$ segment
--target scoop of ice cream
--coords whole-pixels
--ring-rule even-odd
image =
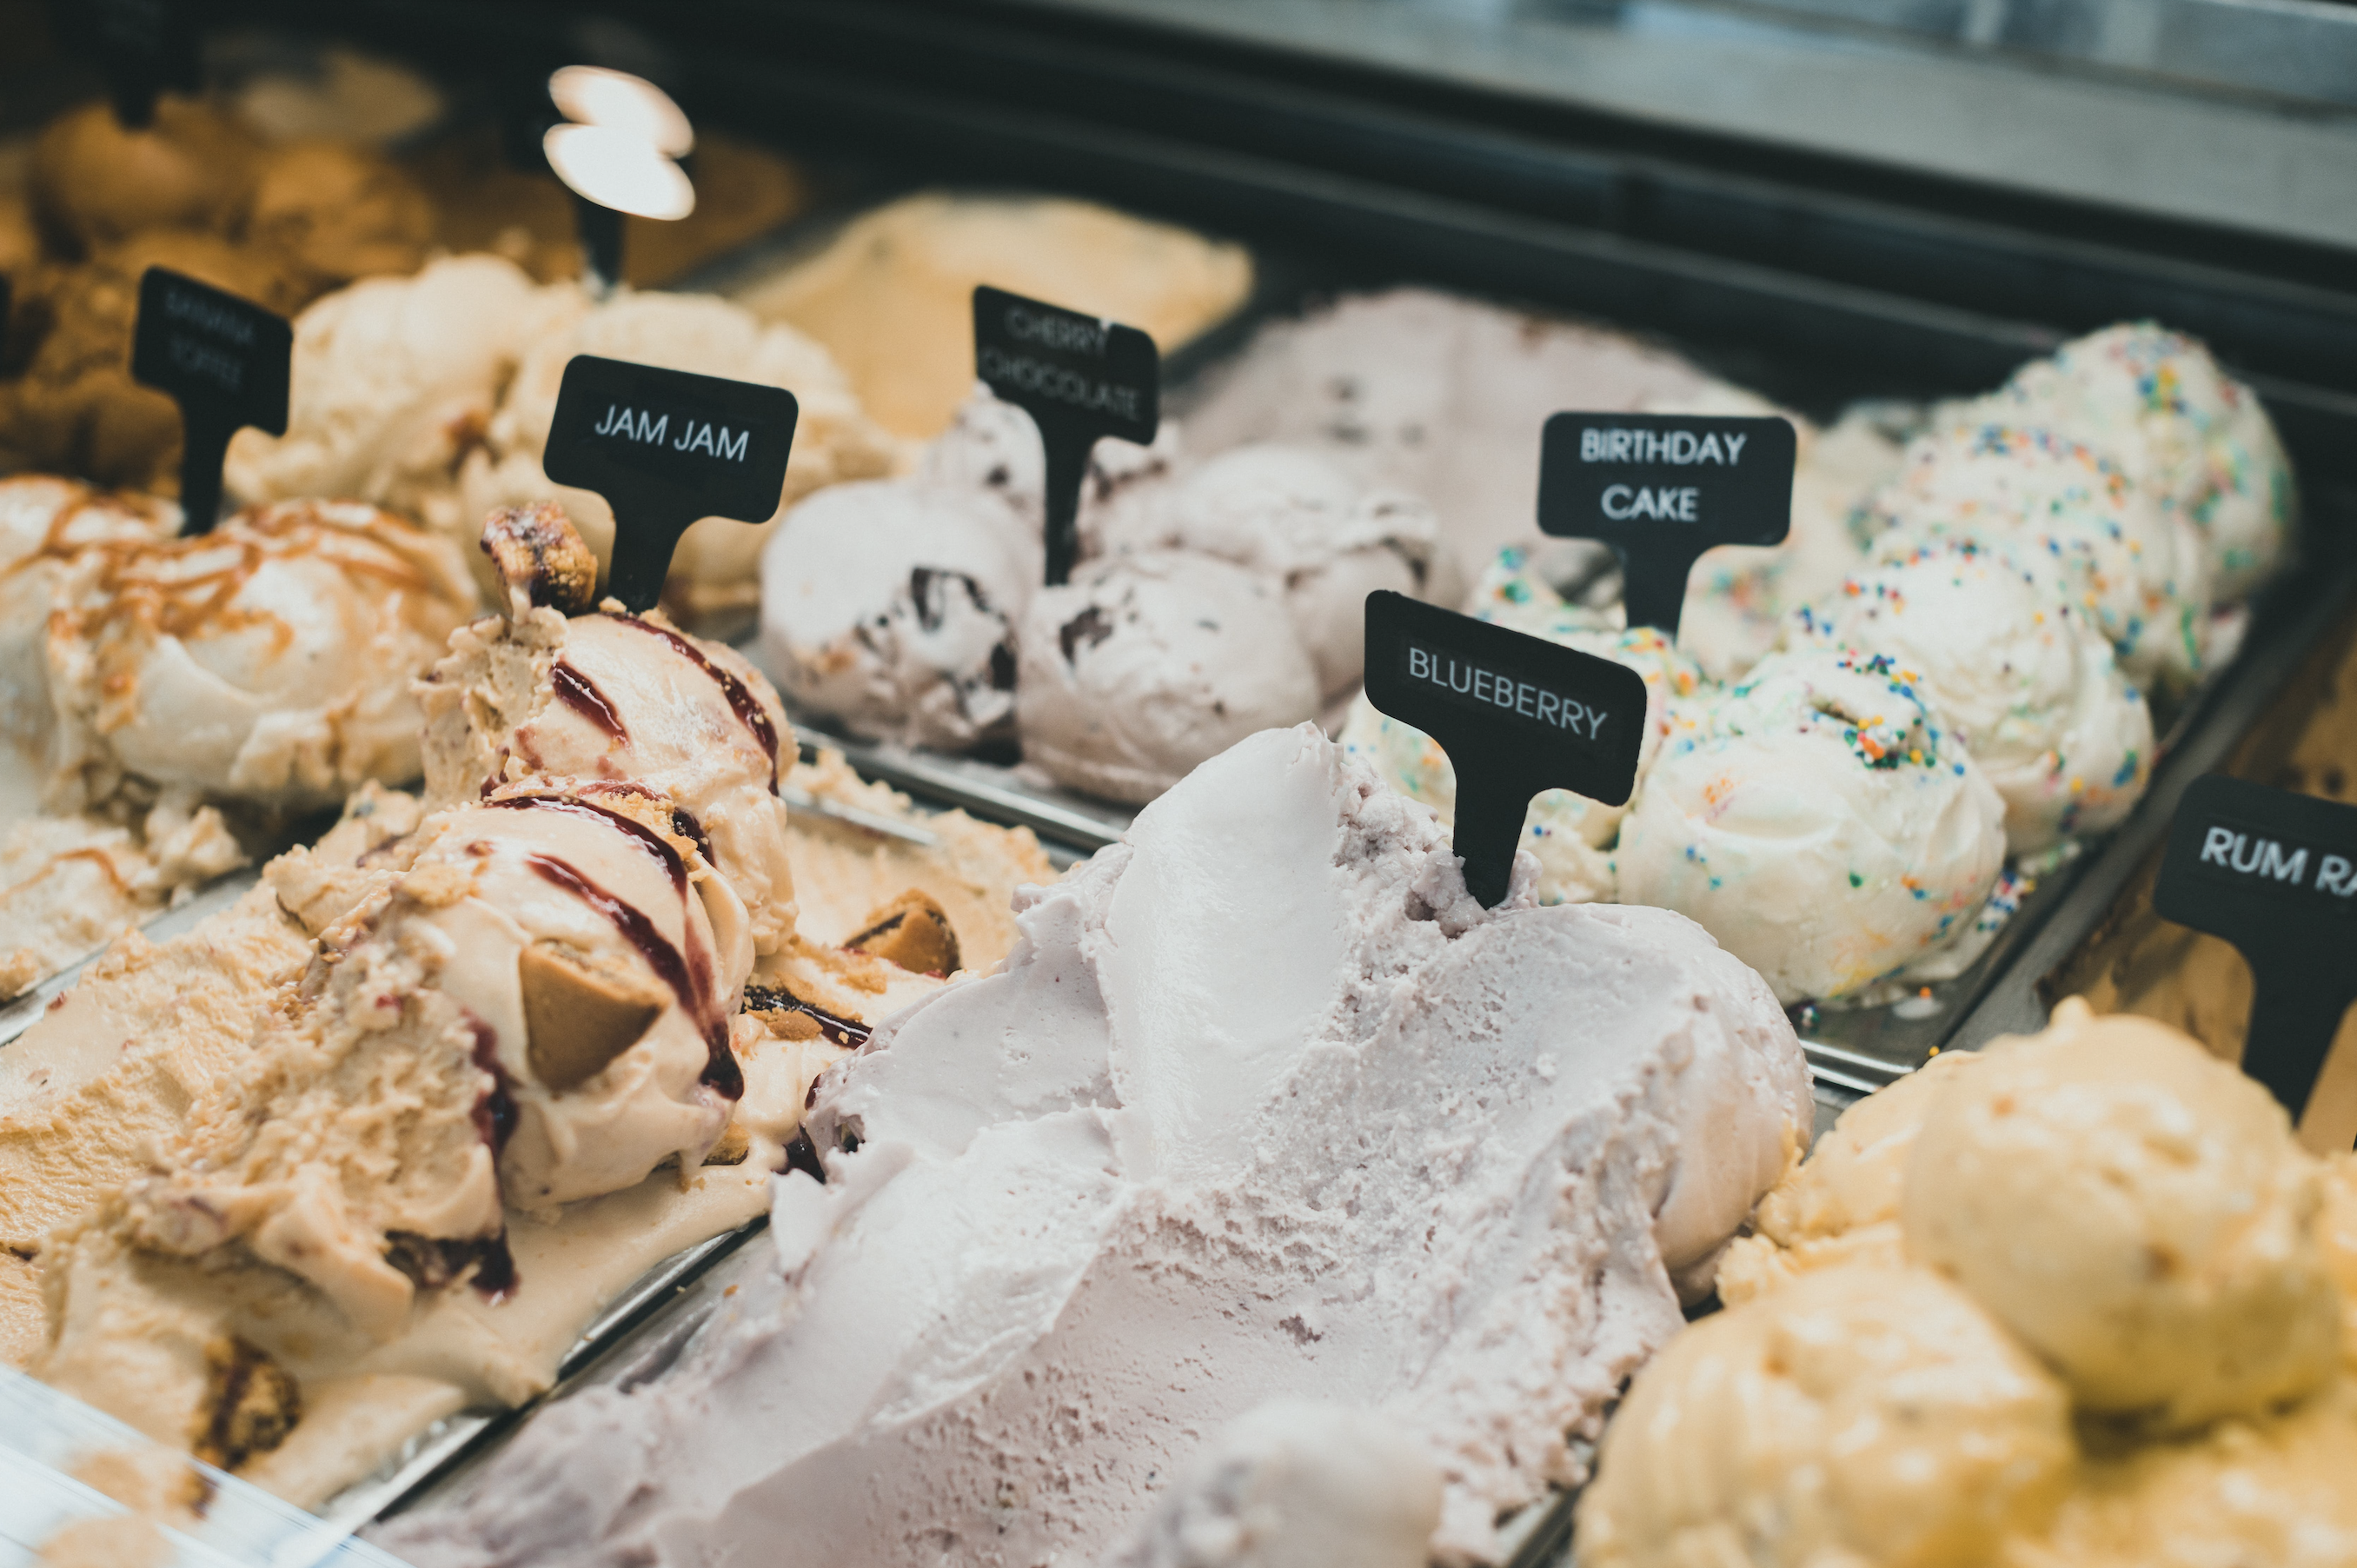
[[[1361,682],[1364,661],[1364,603],[1369,593],[1385,590],[1424,596],[1437,547],[1437,521],[1423,501],[1402,491],[1365,488],[1314,452],[1271,444],[1234,448],[1190,470],[1155,506],[1139,508],[1109,530],[1103,546],[1109,553],[1175,548],[1216,556],[1259,572],[1279,585],[1298,637],[1316,662],[1323,700],[1345,696]]]
[[[50,320],[10,404],[13,415],[7,441],[34,467],[75,474],[109,485],[177,495],[181,430],[178,410],[168,395],[132,381],[129,361],[141,278],[151,266],[163,266],[281,312],[292,311],[300,295],[281,269],[261,252],[232,246],[211,232],[155,228],[98,249],[85,263],[50,270],[43,279],[37,306]]]
[[[1687,921],[1657,910],[1476,905],[1437,826],[1307,727],[1252,736],[1142,811],[1125,842],[1023,903],[1023,940],[998,973],[951,985],[901,1015],[820,1089],[811,1129],[829,1179],[783,1178],[770,1235],[780,1254],[665,1375],[558,1402],[459,1494],[404,1514],[382,1542],[417,1565],[624,1563],[652,1550],[725,1557],[790,1535],[809,1556],[891,1568],[942,1559],[1092,1562],[1139,1521],[1158,1477],[1184,1473],[1221,1427],[1273,1399],[1316,1397],[1365,1409],[1425,1451],[1445,1483],[1439,1560],[1493,1558],[1499,1515],[1582,1478],[1573,1434],[1592,1434],[1625,1374],[1681,1326],[1669,1272],[1721,1242],[1795,1150],[1810,1109],[1798,1044],[1764,988]]]
[[[171,539],[181,525],[177,509],[150,496],[99,491],[78,481],[43,475],[20,475],[0,479],[0,733],[23,754],[23,767],[37,778],[53,745],[58,720],[50,697],[47,656],[49,619],[71,562],[85,549],[103,543],[149,545]]]
[[[1038,426],[1028,413],[976,384],[946,429],[925,446],[915,471],[919,479],[953,489],[985,491],[1005,501],[1038,536],[1045,532],[1045,456]],[[1183,446],[1178,420],[1165,416],[1159,423],[1154,443],[1146,446],[1114,439],[1101,440],[1092,447],[1083,479],[1077,525],[1083,555],[1104,553],[1103,538],[1109,521],[1124,514],[1142,495],[1158,491],[1171,477]]]
[[[44,223],[76,254],[112,243],[150,228],[226,231],[245,204],[255,177],[256,144],[231,118],[204,104],[167,94],[157,101],[148,126],[127,129],[104,100],[85,103],[52,120],[34,144],[29,172],[35,204]]]
[[[2225,1414],[2249,1414],[2309,1391],[2335,1369],[2340,1347],[2339,1299],[2312,1234],[2321,1197],[2315,1164],[2296,1147],[2286,1114],[2263,1088],[2171,1028],[2127,1015],[2095,1018],[2083,1004],[2066,1003],[2045,1033],[1992,1048],[1987,1065],[1952,1082],[1929,1113],[1909,1158],[1902,1216],[1910,1254],[1946,1271],[2061,1373],[2082,1408],[2183,1430]]]
[[[2012,551],[2016,562],[2039,575],[2047,593],[2081,609],[2114,644],[2122,669],[2138,684],[2184,686],[2207,668],[2212,587],[2199,537],[2186,517],[2161,510],[2156,498],[2095,449],[2045,429],[1982,423],[1921,437],[1910,448],[1907,470],[1872,497],[1862,512],[1878,561],[1903,560],[1924,543],[1949,539]]]
[[[429,804],[448,808],[484,798],[504,785],[565,780],[592,799],[661,797],[720,878],[710,897],[726,892],[741,905],[758,953],[774,952],[792,934],[794,911],[785,808],[775,793],[781,756],[791,756],[791,732],[770,683],[731,648],[680,633],[658,615],[642,618],[612,611],[571,618],[542,607],[513,621],[491,618],[460,628],[423,689],[425,769]]]
[[[77,809],[113,796],[126,778],[276,806],[305,807],[338,801],[366,779],[397,782],[417,775],[419,710],[411,686],[473,606],[474,595],[453,549],[444,541],[361,503],[288,502],[242,510],[206,536],[116,541],[74,549],[64,563],[46,634],[45,675],[55,724],[47,762],[51,809]]]
[[[1690,572],[1678,632],[1679,647],[1716,681],[1735,681],[1781,642],[1785,616],[1833,591],[1867,564],[1864,544],[1850,525],[1859,502],[1899,471],[1903,453],[1870,409],[1853,412],[1820,432],[1803,426],[1792,489],[1790,532],[1785,541],[1774,547],[1722,546],[1705,552]],[[1771,408],[1704,408],[1701,412],[1775,413]]]
[[[717,296],[625,292],[546,334],[527,349],[489,430],[489,448],[469,457],[462,479],[469,522],[496,508],[558,499],[602,560],[610,562],[614,519],[602,496],[550,482],[540,466],[565,366],[576,355],[586,354],[786,388],[795,394],[799,413],[779,517],[798,499],[829,484],[888,474],[900,461],[897,445],[865,415],[848,382],[825,349],[788,326],[764,324],[744,309]],[[683,613],[701,617],[751,610],[759,600],[758,560],[777,519],[758,526],[716,517],[700,521],[683,535],[673,558],[668,590]]]
[[[2212,591],[2221,602],[2239,600],[2255,589],[2284,556],[2297,505],[2290,469],[2272,423],[2251,390],[2225,374],[2201,341],[2147,321],[2117,324],[2068,343],[2050,357],[2023,365],[1999,392],[1975,405],[2009,421],[2050,425],[2106,455],[2169,509],[2188,517],[2201,533]]]
[[[835,486],[796,504],[762,552],[761,644],[764,661],[798,704],[839,719],[855,733],[958,751],[1014,736],[1017,628],[1044,570],[1038,535],[989,493],[910,481],[871,481]]]
[[[141,1246],[196,1257],[232,1241],[319,1289],[354,1325],[382,1339],[401,1327],[436,1254],[499,1241],[507,1203],[535,1210],[636,1185],[659,1162],[676,1155],[692,1169],[718,1138],[745,1080],[729,1046],[728,1020],[752,959],[744,928],[716,929],[689,879],[696,851],[642,807],[637,816],[574,796],[506,791],[483,805],[430,817],[410,865],[386,896],[328,929],[293,1015],[255,1040],[256,1065],[197,1106],[188,1131],[125,1195],[124,1227]]]
[[[276,145],[264,155],[243,220],[243,239],[280,255],[315,293],[373,274],[414,273],[424,261],[434,235],[434,209],[424,190],[396,165],[376,153],[340,140],[317,139]]]
[[[1417,1448],[1365,1411],[1282,1400],[1261,1407],[1231,1424],[1125,1544],[1100,1560],[1100,1568],[1329,1568],[1344,1563],[1361,1568],[1427,1568],[1429,1541],[1440,1520],[1440,1477]]]
[[[927,192],[901,199],[856,219],[822,252],[783,275],[746,293],[744,301],[764,320],[788,323],[823,344],[844,367],[871,415],[900,436],[923,439],[942,432],[973,384],[973,291],[985,284],[1140,328],[1168,353],[1237,310],[1252,290],[1252,260],[1242,248],[1089,203],[1039,196],[977,196]]]
[[[2346,1482],[2357,1462],[2357,1391],[2345,1379],[2287,1411],[2221,1422],[2193,1438],[2088,1455],[2083,1477],[2040,1538],[2017,1543],[2007,1560],[2009,1568],[2143,1568],[2158,1563],[2322,1564],[2348,1555],[2357,1539],[2357,1493]]]
[[[320,299],[296,320],[288,431],[278,438],[249,427],[232,438],[223,477],[230,491],[250,502],[332,494],[360,498],[422,520],[446,533],[463,533],[455,488],[460,462],[485,438],[501,391],[527,343],[586,306],[580,292],[569,285],[541,287],[504,258],[479,254],[437,259],[411,278],[372,278]]]
[[[1947,719],[2005,803],[2007,846],[2018,854],[2044,849],[2068,834],[2099,832],[2119,822],[2141,797],[2150,774],[2155,742],[2148,705],[2118,671],[2111,646],[2074,605],[2042,592],[2038,575],[2016,562],[2012,548],[1946,541],[1859,575],[1793,615],[1791,639],[1889,656],[1914,677],[1933,709]]]
[[[1502,552],[1473,597],[1477,615],[1631,667],[1645,679],[1648,699],[1647,720],[1631,798],[1633,802],[1672,725],[1672,703],[1695,696],[1706,684],[1698,670],[1661,633],[1647,627],[1627,631],[1588,629],[1593,616],[1562,601],[1517,548]],[[1538,896],[1542,903],[1610,901],[1617,888],[1609,850],[1628,811],[1560,789],[1543,791],[1532,800],[1522,845],[1539,861]],[[1348,751],[1367,760],[1391,788],[1433,807],[1445,822],[1453,822],[1456,789],[1453,768],[1441,746],[1420,731],[1375,709],[1362,694],[1353,705],[1340,739]]]
[[[1926,1115],[1955,1075],[1973,1071],[1986,1059],[1980,1052],[1950,1050],[1934,1056],[1925,1066],[1852,1104],[1813,1144],[1807,1158],[1762,1198],[1752,1218],[1751,1235],[1732,1241],[1717,1270],[1717,1283],[1722,1301],[1732,1307],[1808,1272],[1860,1262],[1896,1268],[1906,1260],[1900,1217],[1907,1164]]]
[[[1319,708],[1317,667],[1299,642],[1278,585],[1260,575],[1211,556],[1155,551],[1085,566],[1071,584],[1035,594],[1019,631],[1017,719],[1025,757],[1063,784],[1119,801],[1148,801],[1203,761],[1255,731],[1309,719]]]
[[[1994,1562],[2009,1537],[2033,1532],[2047,1521],[2070,1482],[2076,1455],[2062,1387],[1961,1290],[1926,1271],[1858,1267],[1812,1275],[1764,1298],[1695,1323],[1641,1371],[1604,1436],[1597,1478],[1580,1498],[1576,1530],[1580,1562],[1589,1568],[1663,1568],[1738,1563],[1762,1568],[1824,1568],[1836,1563],[1957,1568]]]
[[[1624,901],[1662,905],[1688,914],[1762,973],[1785,1003],[1854,992],[1967,930],[1996,883],[2005,855],[2004,802],[1909,676],[1889,657],[1813,648],[1771,654],[1723,697],[1674,712],[1673,729],[1621,828],[1615,861]]]

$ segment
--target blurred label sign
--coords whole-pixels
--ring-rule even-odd
[[[1782,417],[1557,413],[1546,421],[1543,433],[1538,510],[1540,528],[1549,535],[1593,539],[1612,546],[1622,561],[1629,625],[1652,625],[1674,635],[1691,567],[1704,551],[1727,544],[1773,545],[1789,532],[1796,443],[1795,429]]]
[[[248,424],[281,435],[287,427],[292,349],[292,327],[285,318],[250,301],[165,268],[152,267],[142,276],[132,353],[133,379],[173,396],[182,413],[181,502],[187,532],[209,532],[219,518],[223,458],[231,435]]]
[[[634,612],[654,607],[680,537],[705,516],[765,523],[779,510],[799,407],[793,393],[780,388],[584,355],[567,362],[543,464],[551,480],[603,495],[616,516],[616,540],[608,592]]]
[[[2164,918],[2221,938],[2237,948],[2252,967],[2255,993],[2243,1063],[2245,1071],[2266,1086],[2297,1121],[2308,1104],[2345,1011],[2357,998],[2357,808],[2221,776],[2210,776],[2190,784],[2173,819],[2154,894],[2154,907]]]
[[[1045,457],[1047,582],[1066,582],[1078,555],[1077,511],[1090,453],[1098,439],[1110,436],[1141,445],[1151,444],[1158,428],[1160,371],[1157,349],[1150,336],[1137,328],[1066,309],[985,285],[974,291],[974,325],[977,376],[997,397],[1029,413],[1041,435]]]
[[[1531,798],[1545,789],[1563,788],[1610,805],[1625,804],[1632,789],[1646,719],[1647,693],[1642,677],[1627,665],[1385,591],[1369,594],[1365,608],[1366,693],[1376,709],[1430,736],[1448,754],[1456,777],[1455,848],[1464,861],[1467,886],[1486,908],[1503,901]]]

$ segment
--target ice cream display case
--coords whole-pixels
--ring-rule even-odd
[[[2181,3],[2138,41],[2048,6],[1995,22],[1812,5],[464,5],[355,0],[333,18],[264,2],[209,10],[203,100],[166,98],[152,129],[74,107],[99,74],[26,89],[11,188],[4,526],[27,536],[0,605],[48,607],[22,854],[48,868],[0,1020],[0,1161],[48,1173],[1,1207],[0,1356],[133,1424],[421,1564],[711,1557],[786,1527],[829,1554],[1181,1563],[1277,1487],[1330,1561],[1558,1563],[1615,1404],[1637,1410],[1579,1528],[1590,1563],[1671,1561],[1678,1398],[1706,1330],[1738,1380],[1789,1376],[1770,1339],[1836,1328],[1870,1348],[1806,1389],[1825,1410],[1945,1355],[2011,1469],[1940,1460],[1979,1513],[1923,1527],[2085,1546],[2126,1538],[2101,1499],[2167,1484],[2160,1441],[2329,1391],[2341,1251],[2235,1286],[2297,1330],[2240,1380],[2138,1382],[1984,1255],[1975,1216],[1895,1195],[1894,1146],[1994,1172],[1972,1048],[2076,1104],[2145,1038],[2060,1002],[2162,1019],[2232,1059],[2247,983],[2150,911],[2154,856],[2191,780],[2218,768],[2340,798],[2331,716],[2357,584],[2357,327],[2335,91],[2332,26],[2224,57],[2195,48],[2242,8]],[[1366,696],[1372,596],[1439,605],[1616,672],[1637,742],[1625,804],[1552,788],[1532,803],[1502,907],[1448,853],[1458,754]],[[660,604],[596,605],[639,520],[562,466],[568,389],[585,359],[787,389],[793,454],[770,521],[684,515]],[[1788,542],[1716,551],[1663,591],[1637,555],[1540,528],[1541,427],[1567,410],[1730,454],[1765,420],[1793,440]],[[293,317],[289,410],[228,440],[214,543],[181,538],[173,495],[197,435],[116,365],[150,266]],[[974,386],[977,284],[1138,328],[1158,345],[1160,424],[1060,467],[1033,415]],[[647,166],[696,190],[690,220],[598,217],[533,159],[599,119],[612,72],[659,83],[692,124]],[[2289,1216],[2328,1205],[2255,1108],[2177,1057],[2157,1073]],[[1286,1394],[1414,1413],[1444,1465],[1328,1402],[1238,1411],[1220,1376],[1090,1381],[1136,1340]],[[1732,1517],[1814,1463],[1799,1435],[1717,1476]],[[220,571],[299,633],[261,650],[188,585]],[[2126,1422],[2101,1483],[2065,1480],[2075,1418]],[[187,656],[240,698],[178,714],[158,669]],[[178,166],[108,184],[129,147],[246,171],[230,196]],[[1844,1502],[1823,1527],[1878,1562],[1891,1511]],[[1955,1284],[1874,1283],[1933,1249]],[[788,1412],[767,1391],[815,1375],[833,1402]],[[111,1030],[157,1047],[112,1063],[85,1043]],[[653,442],[653,404],[606,424]],[[777,1504],[863,1486],[856,1507]]]

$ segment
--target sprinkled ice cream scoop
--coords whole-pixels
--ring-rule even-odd
[[[2004,549],[1941,541],[1920,547],[1906,558],[1852,577],[1816,604],[1797,609],[1785,628],[1788,643],[1879,653],[1919,673],[1922,694],[1953,725],[2005,802],[2007,843],[2017,854],[2043,850],[2069,833],[2100,831],[2119,822],[2142,795],[2152,765],[2153,732],[2147,702],[2121,676],[2109,644],[2077,609],[2040,591],[2039,579]]]
[[[1562,597],[1534,567],[1527,553],[1518,547],[1503,550],[1477,589],[1470,607],[1480,618],[1627,664],[1645,678],[1648,696],[1648,718],[1633,789],[1639,789],[1673,723],[1672,703],[1694,696],[1709,684],[1698,668],[1663,634],[1651,627],[1616,631],[1602,624],[1605,615]],[[1539,861],[1538,897],[1544,904],[1613,901],[1616,893],[1609,851],[1629,807],[1609,805],[1556,788],[1534,797],[1525,822],[1523,846]],[[1340,738],[1346,751],[1369,762],[1394,789],[1433,807],[1446,822],[1454,822],[1456,779],[1445,750],[1424,733],[1377,710],[1362,694],[1355,703]]]
[[[1810,647],[1772,654],[1720,700],[1673,709],[1673,727],[1621,829],[1615,860],[1621,899],[1672,908],[1701,922],[1725,947],[1760,972],[1784,1003],[1850,993],[1968,934],[1996,882],[2005,855],[2004,802],[1924,695],[1916,673],[1889,656]]]
[[[1920,439],[1910,447],[1906,470],[1867,501],[1860,517],[1878,562],[1902,562],[1925,543],[1946,539],[2007,548],[2056,596],[2067,599],[2088,616],[2113,643],[2123,669],[2139,683],[2182,689],[2207,668],[2212,589],[2201,539],[2187,516],[2161,509],[2153,494],[2095,448],[2033,425],[1986,423],[1958,426]]]
[[[2009,421],[2050,425],[2106,454],[2168,509],[2187,517],[2201,533],[2213,593],[2221,603],[2244,598],[2280,561],[2288,543],[2297,501],[2290,467],[2272,423],[2251,390],[2224,373],[2201,341],[2150,322],[2121,323],[2066,344],[2051,357],[2022,366],[2000,391],[1973,406]]]

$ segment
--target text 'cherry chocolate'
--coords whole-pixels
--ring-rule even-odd
[[[219,520],[222,467],[230,439],[239,428],[251,425],[279,435],[287,428],[292,354],[292,326],[285,318],[250,301],[162,267],[150,267],[141,279],[131,364],[134,380],[171,395],[182,412],[181,502],[187,533],[208,533]]]
[[[1796,443],[1794,427],[1783,418],[1668,414],[1559,413],[1548,419],[1543,433],[1538,514],[1541,531],[1555,536],[1593,539],[1614,547],[1622,564],[1628,623],[1675,633],[1690,570],[1704,551],[1725,544],[1774,545],[1789,532]]]
[[[1376,591],[1366,599],[1366,693],[1378,710],[1428,735],[1447,752],[1456,778],[1455,848],[1464,861],[1467,886],[1485,908],[1503,901],[1531,799],[1544,789],[1561,787],[1607,804],[1625,804],[1632,789],[1648,709],[1644,679],[1626,665],[1385,591]]]
[[[2345,1012],[2357,998],[2357,808],[2221,776],[2198,779],[2189,788],[2173,818],[2152,901],[2162,917],[2220,938],[2235,947],[2250,963],[2255,991],[2242,1067],[2269,1089],[2297,1121],[2307,1106]]]
[[[1157,348],[1145,331],[982,285],[973,295],[976,375],[1001,400],[1025,409],[1039,430],[1045,461],[1047,583],[1067,583],[1078,555],[1077,510],[1089,457],[1096,440],[1108,436],[1146,446],[1158,429],[1160,372]]]
[[[699,519],[716,516],[750,523],[766,522],[778,511],[799,410],[793,394],[780,388],[584,355],[571,359],[564,374],[543,464],[552,481],[599,493],[615,512],[616,533],[608,593],[636,613],[654,607],[681,536]]]

